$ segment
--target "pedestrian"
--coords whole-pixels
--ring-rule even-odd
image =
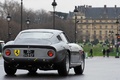
[[[93,49],[91,47],[90,52],[90,57],[93,57]]]
[[[106,52],[104,47],[103,52],[103,57],[105,57],[105,52]]]
[[[106,51],[107,55],[108,58],[109,56],[110,51],[109,47]]]

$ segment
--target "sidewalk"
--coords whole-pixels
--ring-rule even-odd
[[[84,59],[102,59],[107,58],[108,59],[112,58],[113,60],[113,58],[118,59],[120,59],[120,58],[115,58],[115,56],[104,57],[102,56],[96,56],[92,57],[88,57]]]

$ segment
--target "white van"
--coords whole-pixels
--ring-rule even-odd
[[[3,42],[5,41],[0,40],[0,55],[1,57],[2,49],[5,43]]]

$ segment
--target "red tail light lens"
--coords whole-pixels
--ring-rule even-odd
[[[5,54],[8,56],[10,56],[11,52],[9,49],[5,51]]]
[[[54,55],[53,51],[48,51],[48,56],[51,57]]]

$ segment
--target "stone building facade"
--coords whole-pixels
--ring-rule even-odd
[[[77,41],[83,40],[84,41],[88,40],[91,41],[95,41],[93,40],[97,39],[102,42],[104,42],[106,40],[112,41],[113,40],[115,41],[116,40],[116,36],[117,32],[120,33],[120,28],[119,30],[120,24],[115,22],[118,21],[119,23],[120,19],[120,7],[117,7],[116,5],[113,7],[107,7],[105,4],[104,7],[97,7],[87,6],[83,5],[85,6],[77,6],[78,11],[76,15],[77,15],[77,21],[76,26],[77,24],[76,28],[77,26]],[[69,12],[68,18],[70,19],[70,17],[73,21],[75,18],[75,13],[73,12]]]

